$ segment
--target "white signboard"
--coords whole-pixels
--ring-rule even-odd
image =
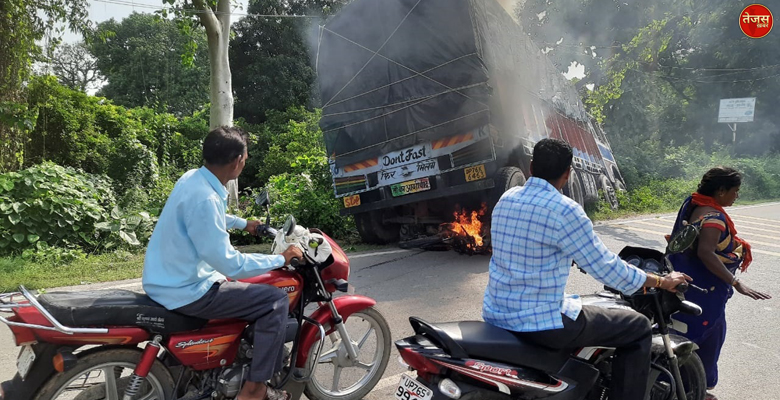
[[[378,180],[380,184],[384,185],[401,182],[422,177],[438,174],[439,170],[438,164],[436,159],[431,157],[432,151],[430,142],[405,149],[392,152],[383,156],[379,157],[378,161],[382,169],[378,172]]]
[[[756,97],[750,98],[721,99],[720,103],[718,119],[718,123],[729,123],[752,122],[754,119],[754,112]]]

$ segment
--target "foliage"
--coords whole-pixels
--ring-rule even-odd
[[[149,14],[134,13],[119,22],[112,19],[99,24],[93,38],[90,50],[97,60],[97,66],[109,81],[98,93],[112,100],[117,104],[129,107],[147,107],[180,115],[188,115],[204,106],[208,101],[208,57],[205,34],[201,28],[186,34],[181,32],[174,21]],[[185,55],[192,46],[191,54]]]
[[[17,172],[12,172],[0,175],[0,253],[17,252],[30,248],[44,249],[46,245],[67,248],[92,248],[98,244],[98,237],[94,236],[94,224],[106,219],[106,210],[113,206],[114,199],[109,180],[103,177],[81,173],[71,168],[66,168],[49,162]]]
[[[194,131],[206,132],[206,121],[195,116],[182,119],[183,133],[178,130],[179,121],[171,114],[157,113],[147,108],[127,109],[112,104],[104,99],[69,89],[57,83],[53,77],[39,77],[32,80],[28,88],[29,109],[37,111],[37,120],[31,133],[24,165],[29,166],[48,160],[64,166],[79,168],[89,173],[106,174],[111,178],[117,193],[122,196],[129,190],[152,190],[157,187],[162,171],[179,170],[197,167],[200,162],[200,137],[192,138]]]
[[[9,102],[24,103],[22,90],[23,84],[29,77],[32,65],[44,52],[42,45],[50,48],[57,42],[57,38],[65,26],[76,32],[86,32],[91,24],[87,18],[87,2],[83,0],[5,0],[0,3],[0,65],[0,104],[5,106]],[[14,170],[20,167],[24,154],[27,130],[13,125],[8,125],[0,118],[0,171]]]
[[[759,40],[746,38],[735,21],[745,5],[721,0],[706,2],[659,0],[623,2],[606,2],[594,0],[564,0],[557,2],[529,0],[521,12],[521,17],[530,34],[555,62],[560,71],[565,71],[572,60],[584,65],[586,76],[577,82],[589,110],[604,127],[629,188],[635,188],[653,179],[688,176],[686,165],[702,166],[720,164],[712,156],[733,159],[776,154],[780,147],[780,115],[774,111],[780,86],[779,72],[780,56],[774,49],[780,44],[780,36],[768,36]],[[717,112],[720,98],[757,97],[755,122],[739,124],[735,143],[727,125],[717,123]],[[582,88],[586,84],[595,84],[592,91]]]
[[[299,225],[312,228],[318,228],[334,237],[344,237],[353,229],[354,225],[350,217],[340,216],[341,202],[334,197],[329,167],[327,157],[323,156],[299,156],[291,166],[291,171],[277,175],[271,177],[267,186],[272,203],[270,209],[274,226],[281,226],[287,215],[292,214],[297,220]]]
[[[109,215],[109,219],[105,221],[95,224],[94,227],[98,232],[104,232],[108,234],[108,238],[101,243],[101,250],[110,250],[128,244],[132,246],[138,246],[148,243],[157,219],[146,212],[142,212],[127,214],[123,214],[118,207],[114,207]]]
[[[254,139],[249,148],[249,157],[241,181],[250,187],[263,187],[271,176],[289,171],[291,165],[298,156],[325,156],[325,151],[322,142],[322,136],[318,123],[322,111],[310,112],[301,107],[289,108],[286,112],[268,111],[268,119],[263,125],[247,127],[253,134]]]
[[[59,46],[54,55],[49,61],[51,65],[53,74],[59,79],[60,83],[72,89],[84,92],[99,88],[99,83],[103,78],[100,74],[97,68],[97,60],[91,55],[83,42],[74,44],[70,44],[66,43]]]
[[[237,118],[242,118],[248,122],[255,124],[264,122],[269,111],[274,110],[283,112],[291,107],[308,107],[317,102],[310,100],[316,91],[313,86],[316,76],[310,57],[310,52],[306,36],[316,34],[312,29],[318,26],[316,19],[306,18],[269,18],[261,15],[320,15],[324,17],[334,12],[344,4],[345,0],[295,0],[282,2],[277,0],[259,0],[250,3],[248,9],[249,15],[234,25],[235,36],[230,45],[232,63],[233,85],[236,96],[235,113]]]
[[[51,248],[84,251],[103,251],[128,246],[139,246],[148,242],[156,219],[145,212],[123,213],[117,206],[109,179],[103,176],[88,174],[69,167],[64,167],[48,162],[27,169],[0,175],[0,254],[21,253],[25,257],[55,257],[66,259],[73,254]]]

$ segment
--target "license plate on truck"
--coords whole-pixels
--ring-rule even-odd
[[[399,400],[430,400],[433,396],[433,391],[409,376],[402,374],[400,382],[395,392],[395,398]]]
[[[466,181],[469,182],[479,180],[486,178],[486,172],[484,164],[470,167],[464,169],[465,177]]]
[[[413,193],[429,190],[431,189],[429,178],[422,178],[391,185],[391,190],[393,197],[397,197]]]
[[[23,347],[17,359],[17,366],[18,372],[21,378],[25,379],[31,368],[36,358],[35,353],[32,346],[28,345]]]

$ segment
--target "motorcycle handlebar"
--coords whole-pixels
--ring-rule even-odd
[[[272,238],[276,237],[277,233],[277,230],[269,226],[264,224],[259,224],[261,225],[258,225],[255,232],[255,236],[259,236],[257,237],[263,236],[267,237]]]
[[[290,266],[293,267],[297,267],[301,265],[301,260],[297,257],[293,257],[290,261]]]

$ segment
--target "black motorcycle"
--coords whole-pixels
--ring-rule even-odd
[[[608,400],[614,348],[596,347],[556,350],[526,343],[510,332],[481,321],[465,321],[433,324],[416,317],[409,318],[416,335],[396,341],[401,358],[410,371],[416,371],[416,378],[404,373],[394,395],[398,400],[479,399],[496,400],[503,399]],[[669,333],[670,315],[679,312],[700,315],[702,311],[698,305],[685,301],[683,293],[690,288],[704,290],[691,285],[683,285],[677,287],[678,293],[652,288],[641,289],[629,297],[607,287],[599,294],[582,296],[583,305],[593,305],[608,308],[632,309],[646,316],[653,322],[652,361],[646,400],[703,400],[706,392],[705,370],[695,351],[698,347],[687,338]],[[674,271],[667,255],[684,251],[692,246],[698,234],[698,227],[690,224],[668,243],[666,254],[647,248],[625,247],[619,255],[624,260],[648,272],[666,274]]]

